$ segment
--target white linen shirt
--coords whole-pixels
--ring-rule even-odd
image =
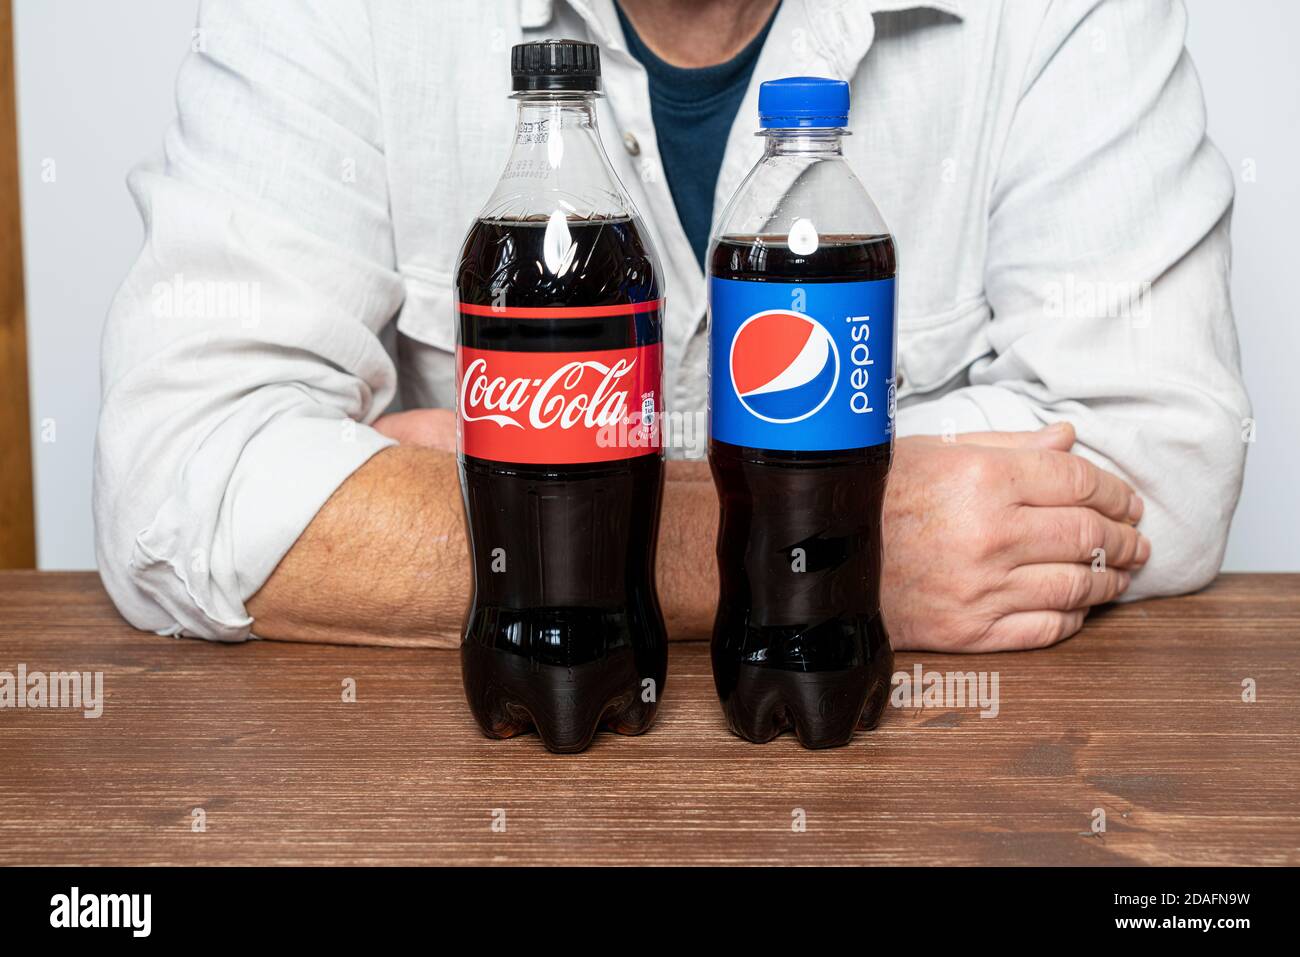
[[[665,270],[665,395],[669,412],[697,413],[706,407],[705,283],[662,175],[644,68],[627,53],[612,0],[276,0],[208,0],[177,83],[178,114],[160,154],[128,179],[148,236],[110,311],[103,343],[103,408],[97,443],[94,505],[100,573],[119,610],[140,629],[240,641],[254,628],[245,606],[332,492],[388,441],[368,426],[401,394],[407,404],[453,406],[453,269],[464,234],[496,182],[511,142],[510,45],[524,40],[571,36],[600,44],[606,96],[597,107],[602,138],[658,249]],[[784,0],[731,130],[714,198],[715,218],[763,148],[754,133],[759,82],[787,75],[821,75],[849,80],[853,99],[846,156],[889,222],[899,248],[899,434],[1032,429],[1062,419],[1075,423],[1081,453],[1131,482],[1147,500],[1141,528],[1154,541],[1151,563],[1136,575],[1129,598],[1196,589],[1217,573],[1243,473],[1246,400],[1228,292],[1233,175],[1206,137],[1203,98],[1183,44],[1186,12],[1178,2]]]

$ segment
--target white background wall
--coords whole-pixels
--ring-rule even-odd
[[[40,568],[94,568],[91,486],[93,443],[99,408],[99,341],[109,303],[139,251],[143,236],[140,219],[125,186],[126,171],[160,145],[164,129],[175,115],[174,78],[189,46],[198,0],[16,0],[14,7],[20,158],[38,554]],[[46,182],[49,161],[53,162],[54,182]]]
[[[1244,486],[1229,542],[1225,569],[1259,571],[1300,570],[1300,368],[1300,308],[1294,292],[1300,237],[1300,64],[1294,44],[1300,33],[1300,4],[1292,0],[1190,0],[1187,43],[1205,92],[1210,135],[1238,175],[1233,227],[1233,303],[1241,342],[1245,375],[1257,425],[1257,440],[1250,449]],[[1253,164],[1254,181],[1244,175]]]
[[[39,559],[42,568],[83,568],[94,566],[90,504],[92,448],[98,408],[98,344],[106,308],[142,242],[141,224],[123,184],[128,168],[160,145],[163,130],[174,115],[173,79],[189,45],[197,0],[15,0],[20,137]],[[1205,88],[1211,135],[1237,173],[1233,294],[1247,378],[1258,426],[1225,567],[1240,570],[1300,570],[1300,427],[1300,330],[1294,293],[1300,230],[1300,69],[1293,45],[1300,32],[1300,4],[1292,0],[1189,0],[1190,26],[1187,41]]]

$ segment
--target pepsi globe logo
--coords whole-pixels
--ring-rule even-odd
[[[802,313],[781,309],[755,313],[742,322],[732,339],[729,361],[732,386],[739,401],[752,415],[764,421],[777,424],[793,423],[809,418],[825,406],[835,391],[840,369],[838,349],[829,331],[815,319]]]

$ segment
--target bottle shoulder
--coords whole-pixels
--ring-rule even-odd
[[[816,238],[834,236],[889,237],[890,230],[869,192],[842,156],[812,158],[769,154],[759,161],[742,183],[719,218],[713,240],[726,236],[762,235],[788,239],[793,246],[808,245]]]

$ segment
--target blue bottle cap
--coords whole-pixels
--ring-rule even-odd
[[[850,100],[849,85],[845,81],[819,77],[790,77],[761,83],[759,97],[760,128],[835,128],[847,126]]]

